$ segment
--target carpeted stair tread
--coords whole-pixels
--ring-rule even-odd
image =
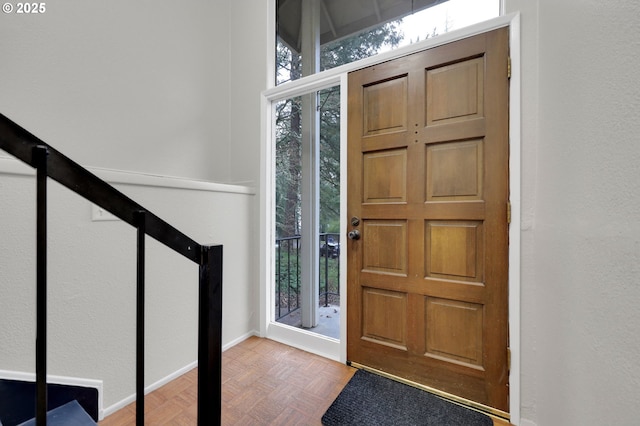
[[[74,400],[55,409],[51,410],[47,413],[47,426],[93,426],[98,425],[86,412],[78,402]],[[36,420],[34,418],[23,423],[18,426],[36,426]]]

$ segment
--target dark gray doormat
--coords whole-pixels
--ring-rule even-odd
[[[440,398],[425,391],[403,384],[363,370],[358,370],[326,412],[322,418],[322,424],[326,426],[351,425],[393,425],[476,426],[493,426],[493,420],[486,415],[460,406]]]

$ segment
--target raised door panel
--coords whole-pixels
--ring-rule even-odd
[[[400,131],[407,129],[407,109],[408,89],[407,75],[396,78],[392,80],[379,82],[367,86],[363,88],[363,97],[364,101],[363,116],[363,135],[368,136]]]
[[[482,57],[427,70],[426,119],[427,125],[442,124],[458,121],[474,119],[483,116],[484,102],[484,62]]]
[[[477,139],[468,141],[443,143],[426,146],[426,201],[478,200],[482,199],[483,179],[483,139]]]
[[[483,363],[483,305],[451,300],[428,297],[424,299],[426,304],[426,316],[425,321],[427,325],[425,339],[426,355],[441,360],[455,363],[474,368],[481,368]]]
[[[368,152],[363,154],[363,203],[369,203],[406,202],[407,196],[407,152],[405,148],[400,149],[375,152]]]
[[[407,339],[407,330],[406,326],[407,316],[407,295],[404,293],[364,287],[362,299],[362,311],[363,319],[362,338],[373,343],[389,346],[406,351]]]
[[[476,221],[457,222],[445,221],[427,221],[425,228],[425,253],[426,277],[482,282],[484,277],[484,239],[482,222]]]
[[[362,270],[368,272],[392,274],[406,276],[407,272],[408,258],[407,231],[407,222],[400,220],[365,220],[363,224],[362,240],[367,242],[363,246]]]

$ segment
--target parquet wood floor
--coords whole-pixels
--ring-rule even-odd
[[[252,337],[223,352],[222,371],[222,424],[227,425],[321,425],[320,418],[355,372],[354,368],[266,339]],[[145,425],[196,425],[197,370],[194,369],[145,397]],[[99,426],[122,426],[135,424],[135,402],[101,421]]]
[[[222,425],[300,425],[319,426],[321,417],[356,371],[354,368],[266,339],[252,337],[222,353]],[[145,425],[195,425],[197,416],[197,370],[194,369],[145,397]],[[135,424],[135,402],[101,421],[99,426],[127,426]],[[495,425],[506,425],[509,423],[496,421]]]

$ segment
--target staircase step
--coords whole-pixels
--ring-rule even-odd
[[[47,426],[94,426],[98,424],[93,420],[76,400],[74,400],[57,408],[52,410],[47,413]],[[19,425],[20,426],[36,426],[36,420],[34,418]]]
[[[0,420],[4,426],[16,426],[34,417],[35,413],[36,382],[0,378]],[[48,412],[53,410],[75,399],[97,423],[99,415],[99,396],[97,388],[66,384],[47,383]]]

